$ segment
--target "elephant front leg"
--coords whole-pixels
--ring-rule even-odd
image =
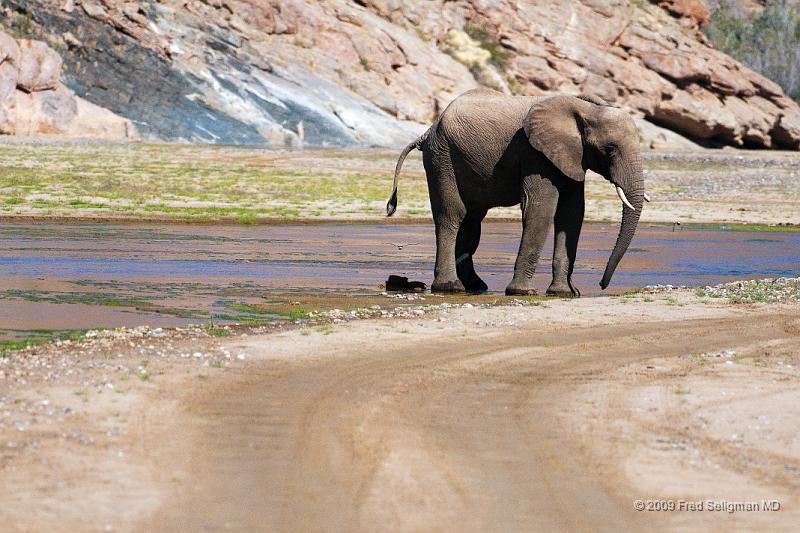
[[[552,220],[555,213],[558,197],[558,191],[550,179],[537,175],[525,177],[522,186],[522,198],[521,202],[523,229],[520,247],[514,269],[514,277],[506,289],[506,295],[536,295],[537,293],[533,285],[533,276]]]
[[[567,183],[564,190],[560,191],[560,196],[554,220],[554,244],[552,268],[553,279],[546,293],[551,296],[568,297],[580,297],[580,291],[573,285],[572,278],[577,250],[578,242],[583,222],[585,206],[584,191],[584,182],[578,183]]]

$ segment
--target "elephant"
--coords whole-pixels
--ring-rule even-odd
[[[587,168],[597,172],[614,185],[622,203],[622,220],[618,235],[600,283],[602,290],[607,287],[635,232],[644,202],[650,200],[645,193],[638,129],[629,114],[594,97],[565,95],[537,96],[512,96],[484,88],[471,90],[454,99],[425,132],[402,150],[396,166],[392,193],[386,207],[388,217],[396,212],[399,175],[406,157],[414,148],[422,151],[436,236],[436,256],[432,292],[485,292],[488,285],[476,274],[472,258],[479,245],[482,221],[492,207],[521,205],[523,229],[512,280],[505,290],[507,295],[535,295],[533,275],[552,220],[555,232],[551,283],[545,294],[554,296],[577,297],[580,293],[573,283],[572,276],[585,209],[584,182]]]

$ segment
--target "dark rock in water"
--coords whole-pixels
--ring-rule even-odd
[[[424,292],[427,288],[425,283],[417,281],[409,281],[407,277],[405,277],[394,275],[390,275],[385,284],[386,291],[397,292]]]

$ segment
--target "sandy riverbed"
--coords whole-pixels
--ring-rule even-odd
[[[634,296],[559,300],[484,308],[458,306],[417,316],[309,326],[263,334],[214,338],[201,329],[177,332],[145,330],[91,337],[81,345],[52,345],[26,350],[2,362],[0,443],[0,521],[11,530],[318,530],[458,530],[675,528],[791,530],[800,520],[800,448],[797,441],[800,322],[797,303],[735,304],[678,290]],[[636,500],[780,501],[780,512],[636,512]]]

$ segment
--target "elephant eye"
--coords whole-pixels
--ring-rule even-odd
[[[617,148],[616,144],[612,143],[610,143],[603,146],[603,152],[607,155],[612,155],[616,152]]]

